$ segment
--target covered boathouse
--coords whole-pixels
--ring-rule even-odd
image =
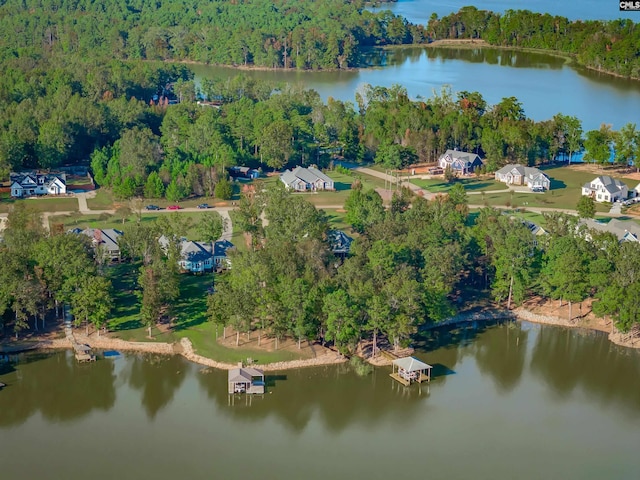
[[[256,394],[264,394],[265,392],[264,372],[260,369],[239,367],[229,370],[228,375],[228,393],[231,394],[239,393]]]
[[[422,383],[423,382],[430,382],[432,366],[425,363],[413,357],[404,357],[392,360],[392,368],[393,370],[390,376],[403,385],[408,386],[414,382]]]

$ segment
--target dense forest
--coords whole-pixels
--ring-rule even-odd
[[[5,58],[47,55],[77,55],[84,58],[156,60],[185,60],[230,65],[249,65],[274,68],[326,69],[354,67],[359,64],[363,47],[391,44],[422,43],[425,39],[424,27],[409,24],[406,20],[388,12],[372,13],[364,9],[361,1],[335,0],[312,1],[291,0],[189,1],[114,0],[107,2],[68,0],[11,0],[0,3],[0,43],[4,46],[0,55]]]
[[[627,77],[640,78],[640,30],[634,22],[628,19],[605,21],[594,20],[588,21],[571,21],[564,17],[532,12],[527,10],[508,10],[503,14],[482,10],[469,6],[440,19],[435,15],[429,20],[428,27],[429,38],[433,40],[452,38],[482,39],[492,45],[532,48],[557,51],[573,55],[581,64],[594,69]]]
[[[268,332],[277,337],[328,341],[345,353],[353,353],[360,339],[373,339],[374,345],[382,334],[394,345],[404,344],[421,327],[438,323],[452,315],[462,306],[473,304],[487,292],[499,303],[511,308],[533,294],[569,305],[569,318],[586,312],[580,303],[591,298],[594,312],[600,315],[610,315],[621,330],[626,331],[638,323],[637,311],[640,305],[640,244],[631,242],[619,243],[613,235],[589,231],[579,226],[577,217],[552,213],[545,219],[549,236],[536,238],[521,219],[507,216],[490,208],[469,216],[465,191],[458,183],[449,194],[430,201],[410,196],[408,192],[395,195],[390,209],[386,210],[379,195],[373,191],[353,190],[346,204],[348,222],[360,233],[352,245],[351,256],[342,264],[332,255],[327,239],[327,218],[301,197],[290,195],[281,187],[243,197],[238,216],[244,230],[252,236],[255,249],[232,255],[233,268],[216,283],[217,292],[209,296],[209,315],[212,321],[231,326],[239,333]],[[265,228],[259,219],[262,211],[270,222]]]
[[[208,316],[214,323],[235,328],[236,332],[330,343],[344,353],[353,353],[360,340],[386,338],[395,346],[406,344],[421,327],[436,324],[465,307],[486,300],[487,295],[509,309],[534,294],[568,304],[568,318],[587,313],[581,303],[587,301],[596,314],[609,316],[623,332],[637,326],[640,295],[640,244],[632,242],[619,243],[613,234],[587,230],[574,215],[546,214],[545,225],[549,235],[535,237],[524,221],[489,208],[469,214],[465,191],[459,183],[446,195],[427,201],[406,191],[396,193],[388,210],[376,192],[355,186],[346,202],[347,220],[356,235],[349,257],[343,262],[332,255],[326,214],[278,184],[269,189],[243,195],[235,221],[251,236],[253,248],[245,252],[230,252],[233,268],[216,278],[216,292],[208,295]],[[61,315],[64,304],[69,306],[77,325],[92,324],[98,329],[107,326],[114,299],[104,256],[92,249],[89,236],[67,234],[57,229],[45,232],[40,217],[20,203],[11,211],[0,249],[0,327],[5,334],[43,327],[47,318]],[[142,324],[150,327],[174,314],[172,307],[181,294],[178,263],[180,239],[191,219],[173,214],[151,222],[128,222],[124,227],[122,251],[137,273],[136,288]],[[203,239],[218,239],[223,227],[220,216],[211,212],[196,226]],[[159,244],[160,235],[168,239],[163,249]],[[269,222],[263,226],[262,214]]]
[[[193,195],[214,195],[216,184],[227,179],[226,168],[238,164],[267,169],[280,169],[287,166],[316,164],[326,168],[336,152],[344,159],[354,161],[374,161],[390,168],[401,168],[420,162],[433,162],[447,149],[475,151],[485,158],[489,172],[514,161],[531,165],[568,158],[585,147],[589,161],[607,163],[613,146],[619,163],[629,163],[640,155],[640,134],[634,125],[626,125],[616,132],[607,126],[584,133],[579,119],[560,114],[539,123],[527,118],[520,102],[512,96],[490,106],[478,92],[452,92],[446,88],[426,100],[412,101],[402,86],[388,88],[364,86],[357,91],[355,104],[331,99],[324,103],[317,93],[253,80],[244,76],[202,82],[200,89],[207,97],[220,99],[220,108],[198,104],[193,76],[186,66],[160,63],[111,61],[107,66],[72,58],[67,63],[44,60],[35,65],[21,58],[6,62],[5,74],[0,79],[0,108],[5,114],[0,121],[0,178],[6,179],[10,171],[39,168],[52,169],[62,165],[90,164],[97,184],[112,189],[117,197],[166,197],[174,202]],[[180,103],[173,105],[157,104],[151,99],[169,84]]]

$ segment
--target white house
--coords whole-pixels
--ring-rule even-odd
[[[333,180],[315,167],[304,168],[300,166],[291,171],[287,170],[280,175],[280,180],[285,184],[288,189],[292,189],[296,191],[335,190],[335,188]]]
[[[56,174],[46,174],[30,172],[24,173],[10,173],[11,192],[11,196],[17,198],[25,197],[35,195],[57,195],[66,193],[66,177],[64,173]]]
[[[599,176],[582,187],[582,196],[591,196],[596,202],[611,202],[622,201],[628,197],[628,189],[627,185],[620,181],[609,176]]]
[[[444,170],[448,167],[454,172],[463,175],[472,173],[477,168],[482,166],[483,164],[480,158],[477,154],[453,150],[447,150],[444,154],[439,157],[438,166]]]
[[[495,179],[509,185],[526,185],[532,190],[550,190],[550,179],[543,172],[536,168],[523,166],[518,164],[511,164],[506,166],[495,172]]]

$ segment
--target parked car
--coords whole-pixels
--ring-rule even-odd
[[[544,187],[539,186],[535,186],[531,188],[531,191],[534,192],[539,193],[544,192]]]
[[[202,203],[197,206],[198,209],[208,209],[212,207],[207,203]]]
[[[182,208],[178,205],[172,205],[167,207],[167,210],[178,210]]]
[[[145,208],[145,209],[150,211],[161,210],[161,207],[160,207],[156,205],[147,205]]]

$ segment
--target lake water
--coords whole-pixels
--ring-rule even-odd
[[[619,2],[610,0],[584,0],[577,2],[546,0],[483,0],[479,2],[471,2],[467,0],[399,0],[399,1],[382,5],[378,10],[391,10],[394,14],[403,16],[413,23],[426,25],[432,13],[437,13],[439,18],[457,11],[464,6],[474,4],[480,9],[503,13],[506,9],[521,10],[527,10],[561,16],[574,20],[611,20],[621,18],[628,18],[636,22],[640,22],[640,12],[620,12],[619,7]]]
[[[383,66],[349,71],[322,72],[278,71],[247,71],[241,73],[260,79],[286,83],[316,90],[325,101],[330,97],[355,103],[355,92],[365,84],[388,87],[397,84],[403,85],[413,99],[427,98],[449,85],[453,91],[479,91],[489,104],[497,104],[502,98],[514,96],[520,100],[527,116],[537,121],[549,119],[557,113],[576,116],[582,120],[584,130],[597,129],[601,123],[609,123],[616,129],[629,122],[640,124],[640,81],[633,81],[600,74],[568,64],[561,58],[545,54],[496,49],[416,48],[400,48],[384,52],[381,57],[374,56],[375,61]],[[201,65],[192,65],[198,83],[204,78],[223,78],[238,75],[239,71],[232,68]]]
[[[379,368],[370,376],[358,377],[346,365],[277,373],[267,376],[269,394],[253,398],[226,395],[226,372],[210,371],[177,357],[134,355],[82,365],[76,364],[70,353],[26,356],[19,365],[1,367],[0,381],[9,384],[0,394],[0,478],[7,480],[34,478],[95,479],[132,478],[247,479],[368,479],[411,478],[538,479],[542,478],[621,479],[640,478],[637,450],[640,440],[640,353],[611,345],[605,335],[527,324],[440,330],[424,341],[416,355],[434,366],[435,377],[430,386],[401,387],[388,377],[389,368]]]

